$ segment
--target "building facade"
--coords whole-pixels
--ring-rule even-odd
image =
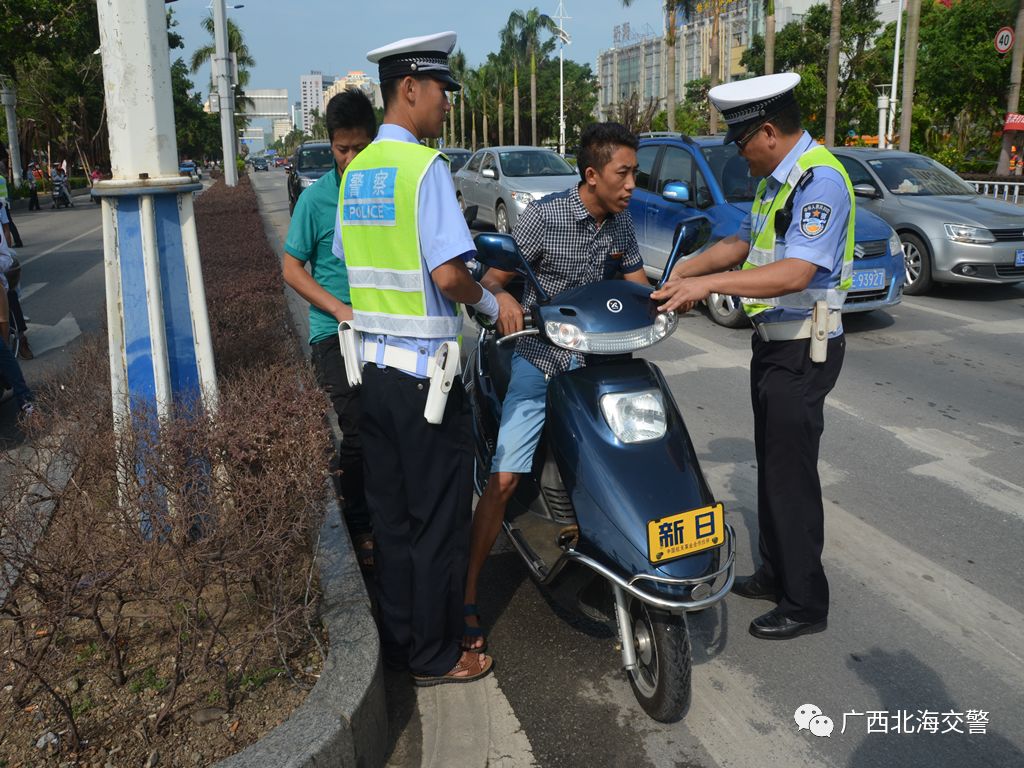
[[[325,88],[333,85],[336,79],[334,76],[325,76],[321,71],[313,71],[300,77],[300,111],[301,127],[304,132],[310,132],[312,125],[312,118],[311,113],[314,109],[322,114],[323,106],[323,96]]]
[[[327,103],[337,94],[349,89],[361,90],[370,100],[374,107],[382,109],[383,105],[379,84],[366,75],[364,71],[350,71],[343,77],[339,78],[330,86],[324,90],[322,101],[321,114],[326,110]]]

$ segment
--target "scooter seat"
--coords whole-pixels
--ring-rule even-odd
[[[499,399],[503,401],[507,391],[511,376],[511,362],[516,344],[497,345],[497,336],[490,336],[485,343],[485,353],[491,380]]]

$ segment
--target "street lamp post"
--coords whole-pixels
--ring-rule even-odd
[[[0,76],[0,100],[5,108],[8,134],[8,141],[11,158],[11,166],[13,186],[17,189],[20,185],[22,180],[22,171],[20,161],[20,150],[17,127],[16,114],[16,89],[11,80],[5,76]]]
[[[556,33],[559,39],[559,152],[564,155],[566,150],[566,128],[564,108],[564,46],[571,43],[570,37],[564,28],[565,21],[571,18],[565,15],[564,0],[560,0],[557,14],[554,18],[558,20],[559,27]]]
[[[886,133],[886,148],[890,147],[894,138],[895,130],[895,121],[898,85],[897,81],[899,69],[900,49],[903,10],[904,0],[899,0],[897,11],[892,78],[889,100],[888,126]]]
[[[97,0],[112,179],[96,183],[93,194],[101,199],[109,351],[114,424],[119,431],[126,429],[135,413],[153,411],[162,418],[170,416],[176,403],[202,401],[209,410],[216,408],[217,386],[193,206],[193,192],[201,187],[179,173],[164,0]]]
[[[225,0],[213,0],[213,9],[215,48],[213,67],[217,82],[221,125],[224,174],[225,185],[233,187],[237,185],[238,179],[235,148],[234,102],[231,78],[231,61],[228,46],[228,38]]]

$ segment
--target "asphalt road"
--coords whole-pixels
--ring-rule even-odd
[[[848,344],[843,374],[828,401],[820,467],[826,508],[826,563],[833,603],[828,632],[781,643],[753,639],[747,623],[770,606],[734,597],[688,620],[694,648],[693,701],[684,721],[668,727],[649,720],[634,701],[609,632],[566,609],[566,599],[537,589],[514,554],[500,542],[486,570],[481,606],[500,689],[525,740],[501,765],[580,766],[804,767],[843,766],[866,768],[1024,765],[1024,571],[1020,552],[1024,544],[1024,413],[1019,386],[1024,376],[1024,286],[942,288],[930,297],[908,297],[893,311],[845,317]],[[756,493],[748,378],[749,332],[721,329],[699,312],[682,317],[677,333],[648,354],[664,370],[690,429],[702,466],[739,536],[738,575],[751,573],[756,542]],[[392,765],[420,765],[420,723],[406,709]],[[282,172],[257,175],[256,186],[280,230],[287,226]],[[804,704],[813,704],[834,720],[834,731],[827,739],[797,728],[793,713]],[[919,728],[934,716],[935,732]]]
[[[16,210],[13,215],[25,246],[16,251],[22,265],[21,300],[24,312],[30,318],[27,337],[35,354],[32,361],[20,361],[23,373],[30,387],[38,385],[50,374],[67,364],[76,343],[82,333],[98,331],[103,327],[105,308],[102,236],[100,206],[91,203],[88,196],[75,197],[75,207],[56,210],[49,209],[48,198],[41,198],[44,205],[41,211]],[[12,399],[0,405],[0,442],[19,442],[20,434],[16,428],[17,407]]]

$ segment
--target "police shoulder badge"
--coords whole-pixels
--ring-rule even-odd
[[[832,210],[830,206],[824,203],[819,202],[815,202],[804,205],[801,210],[800,223],[800,230],[803,235],[809,238],[813,238],[822,234],[825,230],[831,215]]]

